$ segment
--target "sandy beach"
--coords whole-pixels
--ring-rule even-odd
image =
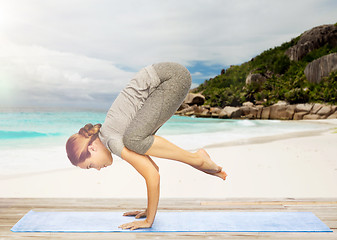
[[[169,160],[153,158],[160,168],[161,178],[161,198],[207,198],[214,199],[237,198],[337,198],[337,189],[335,185],[337,181],[337,164],[336,151],[337,135],[336,131],[337,121],[328,121],[331,126],[329,131],[300,133],[264,138],[262,142],[258,139],[208,147],[206,149],[214,161],[221,165],[228,174],[227,180],[223,181],[217,178],[198,171],[186,165]],[[0,151],[6,160],[18,158],[50,158],[54,161],[64,161],[64,168],[53,168],[52,163],[49,170],[23,171],[9,171],[2,169],[0,173],[1,198],[110,198],[146,198],[146,190],[144,180],[132,167],[122,160],[115,157],[112,166],[98,171],[94,169],[84,170],[71,166],[68,162],[63,145],[52,148],[7,150]]]

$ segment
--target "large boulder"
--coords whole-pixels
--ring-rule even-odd
[[[260,85],[266,81],[266,79],[262,74],[256,73],[249,73],[249,74],[246,79],[246,84],[248,85],[254,83],[258,84]]]
[[[288,120],[292,120],[295,113],[295,110],[296,106],[294,105],[288,105],[286,102],[280,101],[278,103],[271,106],[270,109],[270,114],[269,118],[272,119]]]
[[[194,115],[197,117],[211,117],[211,114],[209,109],[204,106],[197,106],[194,110]]]
[[[196,104],[192,106],[190,106],[188,107],[176,112],[176,114],[181,115],[189,116],[194,115],[195,110],[197,109],[197,105]]]
[[[295,112],[294,117],[293,115],[293,120],[302,120],[305,115],[308,115],[308,112]]]
[[[243,106],[240,108],[242,111],[242,116],[240,117],[244,118],[251,119],[256,119],[258,114],[258,109],[256,107],[250,106]]]
[[[256,105],[257,113],[256,119],[257,117],[257,119],[261,119],[262,115],[262,112],[264,107],[262,105],[258,105],[257,107]]]
[[[319,115],[328,116],[334,112],[336,110],[334,106],[332,106],[326,105],[328,106],[324,106],[316,113]]]
[[[320,116],[316,114],[308,114],[303,116],[303,120],[315,120],[320,119]]]
[[[324,77],[328,77],[331,72],[336,71],[337,71],[337,53],[334,53],[327,55],[313,61],[308,64],[305,69],[304,72],[308,81],[312,83],[319,83],[322,79]]]
[[[323,107],[318,110],[316,114],[320,116],[320,119],[324,119],[328,118],[328,117],[336,112],[337,107],[335,106],[328,105],[324,105]]]
[[[336,112],[327,117],[327,119],[337,119],[337,110]]]
[[[226,106],[224,109],[223,108],[219,114],[219,118],[240,118],[242,114],[242,109],[241,109],[238,107],[236,107]]]
[[[182,103],[182,105],[178,108],[177,112],[178,110],[178,112],[190,107],[188,104],[184,103]]]
[[[316,27],[303,33],[300,38],[297,44],[287,50],[286,53],[291,60],[296,61],[300,60],[306,55],[313,50],[317,49],[327,44],[333,46],[337,46],[337,26],[330,24],[328,25],[324,25]]]
[[[313,108],[314,104],[306,103],[302,104],[299,104],[295,105],[295,112],[293,118],[293,120],[302,120],[304,116],[310,113],[310,112]]]
[[[241,105],[243,106],[252,107],[254,107],[254,104],[253,103],[248,101],[249,102],[245,102]]]
[[[295,110],[297,112],[306,112],[306,113],[310,112],[313,107],[313,104],[307,103],[303,103],[305,104],[297,104]]]
[[[218,107],[211,107],[209,111],[211,115],[211,117],[217,118],[217,116],[218,118],[220,113],[222,109],[223,108]]]
[[[269,119],[271,110],[271,107],[264,107],[262,110],[261,115],[261,119]]]
[[[312,108],[310,112],[310,114],[317,114],[317,113],[324,105],[319,103],[315,103]]]
[[[195,104],[199,106],[204,104],[205,100],[205,98],[202,94],[198,93],[188,93],[184,101],[184,103],[190,105],[190,106]]]

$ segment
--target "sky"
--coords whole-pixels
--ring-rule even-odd
[[[337,0],[148,0],[0,0],[0,107],[24,107],[28,106],[88,108],[95,109],[108,109],[115,98],[133,76],[142,68],[153,63],[171,61],[180,63],[187,67],[192,76],[192,87],[196,87],[205,80],[220,74],[221,69],[248,61],[263,51],[281,44],[316,26],[324,24],[333,24],[337,22]]]

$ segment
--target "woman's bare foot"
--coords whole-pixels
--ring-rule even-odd
[[[227,175],[225,171],[224,172],[221,167],[221,170],[221,171],[217,173],[213,174],[213,175],[218,177],[224,180],[226,180]]]
[[[196,152],[196,154],[198,154],[200,156],[203,161],[201,165],[202,166],[197,167],[197,169],[202,171],[208,174],[213,175],[219,177],[224,180],[225,180],[227,175],[222,169],[223,168],[217,165],[213,162],[208,154],[204,149],[201,149]]]

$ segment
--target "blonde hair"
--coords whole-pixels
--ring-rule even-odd
[[[96,140],[101,127],[101,124],[97,124],[93,125],[90,123],[88,124],[87,124],[79,130],[79,132],[71,136],[68,140],[66,144],[66,149],[67,155],[72,164],[76,166],[81,162],[85,161],[87,158],[91,156],[90,152],[88,150],[88,146],[92,144],[92,142]]]

